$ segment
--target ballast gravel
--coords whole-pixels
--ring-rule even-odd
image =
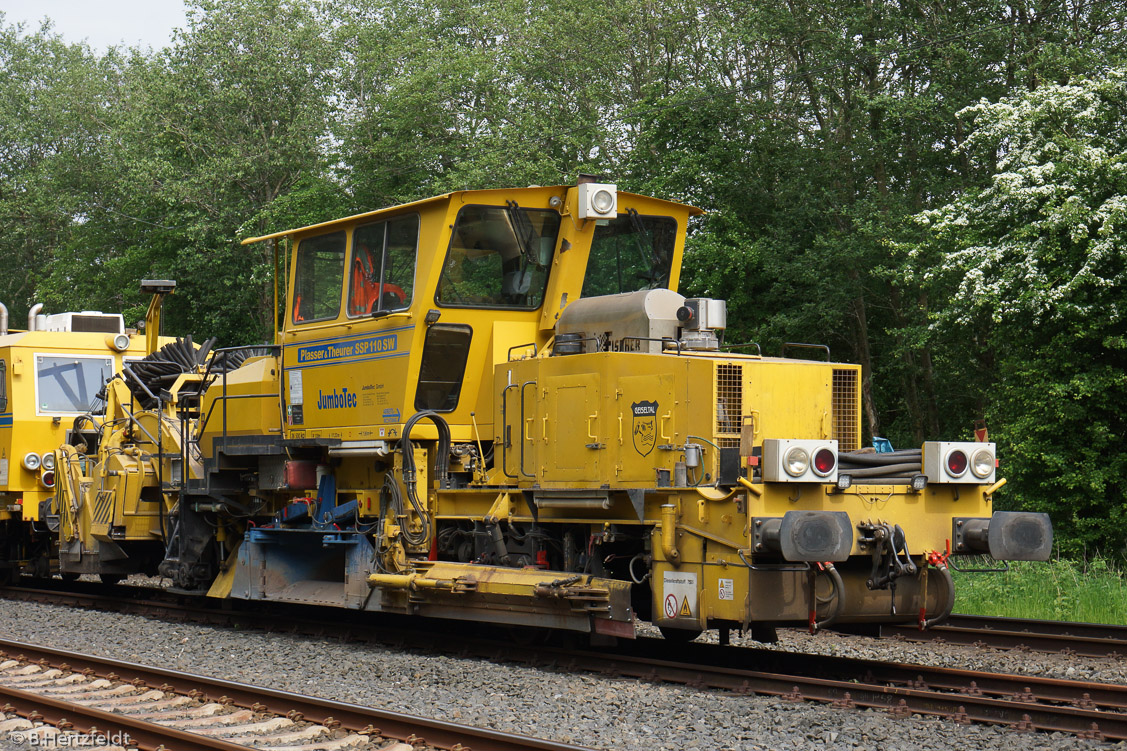
[[[892,751],[978,749],[1029,751],[1087,748],[1125,748],[1060,734],[1029,734],[983,725],[962,726],[946,720],[917,716],[901,719],[880,711],[844,710],[817,704],[597,676],[351,643],[329,639],[165,622],[142,616],[98,612],[6,600],[0,607],[0,637],[89,653],[466,724],[603,749],[682,751],[805,749]],[[919,645],[826,633],[814,636],[783,630],[778,649],[1120,683],[1127,683],[1127,661],[992,651],[942,644]],[[0,751],[10,748],[0,737]]]

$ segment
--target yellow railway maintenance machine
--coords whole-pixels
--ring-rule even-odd
[[[290,244],[286,303],[273,348],[232,369],[200,365],[169,389],[161,403],[165,448],[154,452],[156,429],[105,445],[166,459],[139,484],[115,485],[113,505],[127,507],[160,488],[168,538],[160,571],[182,589],[223,597],[293,602],[634,636],[635,618],[653,620],[667,635],[690,637],[707,628],[749,628],[766,638],[777,623],[834,624],[911,620],[925,625],[947,616],[954,597],[946,556],[982,551],[1004,559],[1046,559],[1053,532],[1045,515],[992,512],[992,494],[1000,487],[992,444],[930,442],[915,451],[878,454],[860,448],[859,368],[853,365],[735,353],[723,349],[724,301],[683,298],[677,290],[687,222],[697,209],[582,180],[579,185],[459,192],[251,240]]]
[[[99,394],[106,380],[126,362],[143,358],[147,353],[145,336],[127,334],[122,315],[90,311],[44,315],[40,303],[30,309],[27,331],[8,330],[8,309],[0,304],[0,581],[7,582],[20,573],[48,576],[55,553],[56,518],[50,508],[56,485],[55,448],[69,440],[76,421],[100,421],[104,402]]]

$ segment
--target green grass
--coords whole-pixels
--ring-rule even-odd
[[[954,613],[1114,624],[1127,624],[1127,573],[1101,557],[1084,561],[1056,560],[1045,563],[1012,562],[1009,571],[1002,573],[963,573],[952,571],[957,589]]]

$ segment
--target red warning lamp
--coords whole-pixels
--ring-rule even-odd
[[[960,477],[965,473],[968,467],[968,459],[966,453],[958,449],[956,449],[949,452],[947,456],[946,463],[947,472],[954,477]]]
[[[836,465],[836,455],[830,448],[822,448],[815,453],[813,461],[813,465],[815,472],[821,476],[825,476],[831,473]]]

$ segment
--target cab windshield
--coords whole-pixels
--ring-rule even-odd
[[[673,218],[662,216],[642,216],[632,209],[595,228],[581,295],[585,297],[630,292],[668,287],[677,232],[677,223]]]
[[[523,209],[514,204],[506,206],[467,206],[460,210],[453,229],[449,250],[443,265],[436,295],[436,302],[446,306],[533,309],[541,305],[560,226],[560,215],[553,210]]]
[[[112,358],[38,355],[36,359],[36,396],[37,413],[43,414],[64,413],[69,414],[102,413],[100,392],[106,381],[113,373],[113,362]]]

